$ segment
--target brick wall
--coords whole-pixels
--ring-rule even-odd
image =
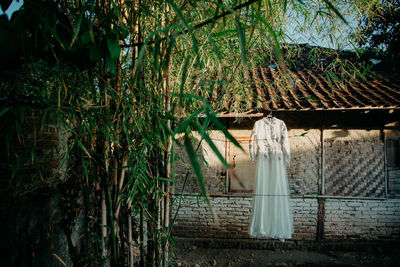
[[[325,211],[324,222],[323,240],[331,241],[342,240],[400,240],[400,199],[373,200],[359,199],[348,200],[344,199],[326,199],[324,207]],[[174,227],[175,236],[188,237],[235,238],[249,238],[248,229],[251,218],[252,196],[218,196],[210,197],[210,203],[214,210],[215,220],[204,198],[193,196],[184,196]],[[315,240],[316,236],[318,217],[318,202],[316,198],[291,198],[291,204],[294,220],[294,231],[293,240]],[[178,198],[174,198],[171,215],[173,218],[178,206]]]
[[[294,235],[291,237],[296,240],[314,240],[316,237],[317,224],[318,214],[318,204],[317,199],[309,198],[291,198],[291,205],[293,214],[294,222]]]
[[[14,173],[13,181],[26,183],[26,187],[31,186],[35,188],[44,184],[49,184],[56,183],[65,176],[65,166],[60,169],[60,163],[65,155],[67,148],[68,133],[53,123],[53,122],[48,116],[46,121],[43,121],[44,110],[37,108],[26,106],[21,107],[14,107],[9,110],[0,122],[0,124],[3,128],[0,141],[0,181],[5,184],[9,181]]]
[[[321,135],[320,130],[312,129],[292,129],[288,131],[290,144],[291,156],[291,163],[288,172],[288,180],[290,188],[292,194],[297,194],[301,195],[314,193],[318,193],[318,180],[320,164],[320,152],[321,148],[320,141]]]
[[[363,240],[390,239],[400,240],[400,199],[370,200],[361,200],[327,199],[325,203],[325,213],[324,236],[326,240],[351,239]]]
[[[184,196],[174,227],[174,232],[176,236],[191,237],[235,238],[248,238],[248,228],[251,220],[252,196],[218,196],[210,197],[210,202],[215,214],[215,221],[204,198],[200,198],[195,196]],[[294,198],[290,200],[293,212],[295,232],[292,239],[301,240],[315,240],[316,230],[318,205],[316,199],[304,198]],[[175,198],[173,201],[171,216],[173,217],[177,209],[179,199]]]
[[[175,234],[181,236],[211,237],[222,238],[234,238],[247,237],[248,226],[250,221],[252,200],[251,197],[210,197],[210,202],[214,212],[215,216],[214,218],[206,202],[203,198],[198,198],[195,196],[185,196],[180,209],[175,223],[174,230]],[[177,209],[177,203],[178,199],[174,199],[174,205],[172,205],[171,215],[173,216]]]

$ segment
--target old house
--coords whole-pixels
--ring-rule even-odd
[[[379,72],[364,79],[344,79],[340,82],[334,81],[320,69],[309,68],[305,64],[287,72],[292,85],[288,90],[280,86],[278,78],[280,74],[276,63],[250,69],[251,84],[247,101],[251,101],[252,109],[245,113],[221,113],[221,118],[230,132],[242,145],[244,152],[233,145],[219,131],[213,131],[210,135],[231,166],[227,171],[206,143],[202,145],[201,153],[207,162],[203,164],[204,179],[217,220],[214,219],[203,198],[199,196],[199,190],[195,176],[190,171],[186,181],[189,160],[175,166],[176,181],[171,216],[175,217],[174,232],[177,237],[199,237],[217,239],[249,239],[248,228],[250,223],[256,168],[251,163],[248,151],[250,135],[254,122],[266,114],[254,110],[272,111],[274,116],[284,121],[289,131],[291,162],[288,173],[295,230],[293,240],[325,241],[346,240],[400,240],[400,123],[400,77],[392,72]],[[178,197],[185,183],[183,198]]]

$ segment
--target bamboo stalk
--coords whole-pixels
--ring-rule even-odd
[[[133,252],[134,252],[133,248],[132,231],[132,218],[130,214],[128,216],[128,235],[129,253],[128,257],[129,265],[131,267],[135,266],[134,265],[133,258]]]
[[[325,129],[321,128],[321,154],[320,158],[321,162],[321,183],[320,194],[323,195],[325,194],[325,174],[324,176],[325,170],[325,159],[324,142],[324,130]]]
[[[140,257],[140,262],[139,266],[142,267],[144,267],[145,262],[144,259],[144,223],[143,208],[144,207],[140,206],[140,214],[139,233]]]
[[[107,257],[107,230],[106,225],[107,227],[107,213],[106,200],[104,188],[102,188],[101,193],[101,221],[102,237],[101,241],[102,245],[102,257],[105,258]]]

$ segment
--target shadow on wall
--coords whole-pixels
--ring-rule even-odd
[[[349,130],[335,130],[332,132],[332,136],[335,138],[341,138],[350,136],[350,134]]]
[[[202,141],[197,154],[203,176],[203,181],[206,189],[209,194],[220,194],[225,192],[226,180],[226,170],[212,150],[206,143],[205,141]],[[192,168],[189,157],[186,152],[184,146],[176,146],[176,154],[178,157],[175,163],[175,182],[174,186],[176,195],[177,194],[181,193],[183,185],[185,184],[184,193],[192,193],[196,194],[201,192],[198,179]],[[194,134],[194,148],[196,149],[200,141],[200,137]],[[216,145],[223,156],[225,153],[225,149],[220,144],[216,143]],[[178,139],[179,143],[183,144],[183,137]],[[219,134],[214,132],[214,136]]]

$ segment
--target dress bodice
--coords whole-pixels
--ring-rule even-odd
[[[254,125],[250,140],[250,154],[252,162],[254,162],[256,157],[255,149],[255,142],[257,147],[257,155],[263,155],[267,157],[274,156],[280,159],[284,159],[286,164],[289,165],[290,161],[290,149],[288,135],[286,126],[284,122],[274,117],[270,118],[266,117],[257,121]]]

